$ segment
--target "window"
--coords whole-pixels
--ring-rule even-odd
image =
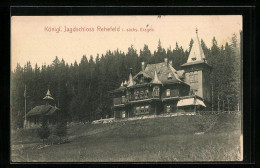
[[[198,72],[196,71],[194,72],[190,72],[190,76],[189,74],[190,79],[190,83],[194,83],[198,82]]]
[[[135,108],[135,112],[137,115],[141,114],[145,114],[149,113],[149,106],[148,105],[146,106],[139,106]]]
[[[171,111],[171,106],[169,105],[166,106],[166,111],[167,113]]]
[[[192,61],[195,61],[196,59],[196,57],[194,57],[193,56]]]
[[[168,96],[169,98],[170,94],[170,89],[167,89],[166,92],[166,96]]]
[[[130,93],[128,89],[126,92],[126,99],[128,99],[129,101],[130,97]]]
[[[194,76],[193,72],[190,72],[189,76],[190,82],[190,83],[194,82]]]
[[[194,74],[194,82],[198,82],[198,71],[195,71]]]
[[[122,111],[122,118],[125,118],[126,114],[125,111]]]
[[[144,91],[142,89],[140,92],[140,98],[144,98],[145,94],[144,96]]]
[[[149,112],[149,106],[145,106],[145,112]]]
[[[134,93],[135,95],[135,99],[139,99],[139,91],[135,91]]]
[[[136,107],[135,112],[138,113],[140,112],[140,107]]]
[[[147,88],[145,91],[145,97],[148,98],[149,94],[149,90]]]
[[[144,110],[144,106],[141,106],[141,113],[142,113],[146,112]]]
[[[122,96],[122,103],[125,103],[126,101],[125,96]]]
[[[154,87],[153,92],[154,97],[155,96],[159,96],[159,87]]]

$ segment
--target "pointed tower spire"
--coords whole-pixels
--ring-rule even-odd
[[[201,46],[201,45],[198,35],[198,30],[197,26],[195,30],[196,33],[196,37],[194,41],[193,45],[189,54],[188,60],[187,63],[199,61],[202,61],[207,63],[205,57],[203,50]]]
[[[158,78],[157,71],[155,70],[154,78],[152,82],[150,83],[157,84],[162,84],[162,83]]]
[[[198,30],[197,26],[195,30],[196,36],[195,34],[194,42],[191,49],[187,63],[186,63],[180,66],[184,69],[184,80],[189,86],[190,84],[190,91],[194,92],[199,97],[204,99],[209,102],[210,101],[210,95],[207,93],[210,93],[210,84],[209,77],[212,67],[209,65],[207,63],[198,35]],[[192,83],[196,81],[196,84]]]
[[[130,73],[128,81],[128,85],[127,86],[129,87],[134,85],[134,83],[133,78],[131,73]]]
[[[120,86],[121,87],[125,86],[124,85],[123,80]]]

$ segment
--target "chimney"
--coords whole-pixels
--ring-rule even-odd
[[[172,74],[170,72],[168,75],[168,80],[171,79],[172,79]]]
[[[172,67],[172,60],[170,60],[169,63]]]
[[[167,66],[168,66],[168,58],[164,58],[164,61]]]
[[[145,69],[145,64],[144,60],[141,64],[142,70],[143,72]]]

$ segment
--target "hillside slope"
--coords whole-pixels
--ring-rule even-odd
[[[23,144],[24,147],[17,150],[13,150],[14,161],[64,161],[62,162],[71,161],[83,162],[94,161],[159,161],[216,161],[239,160],[240,154],[240,144],[239,140],[240,136],[240,116],[236,115],[222,114],[224,115],[190,116],[183,116],[163,118],[146,119],[103,124],[80,124],[69,127],[69,131],[68,136],[70,143],[49,146],[41,149],[35,149],[32,144],[36,145],[41,142],[32,130],[30,134],[26,138],[23,133],[30,130],[22,130],[13,135],[13,144],[19,145]],[[206,132],[203,134],[196,134],[196,133]]]

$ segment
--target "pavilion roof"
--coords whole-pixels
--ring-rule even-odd
[[[60,110],[59,108],[49,105],[40,105],[38,106],[37,106],[32,109],[27,113],[27,117],[37,116],[52,115],[56,112]]]

